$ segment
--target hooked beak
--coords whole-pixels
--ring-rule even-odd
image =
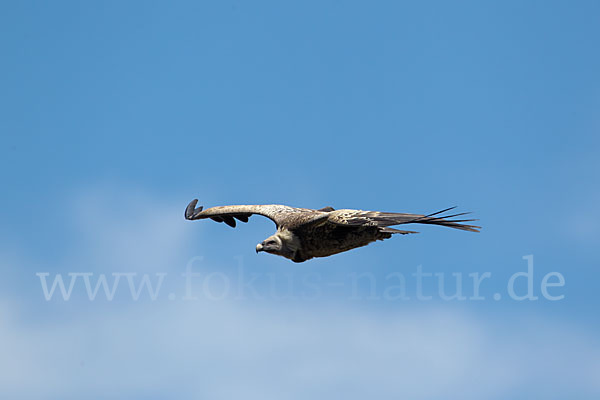
[[[260,253],[259,252],[263,251],[263,245],[261,244],[257,244],[256,247],[256,253]]]

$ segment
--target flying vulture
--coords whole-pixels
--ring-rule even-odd
[[[455,207],[425,215],[344,209],[336,210],[331,207],[326,207],[318,210],[292,207],[283,205],[238,205],[213,207],[205,210],[201,207],[196,208],[198,199],[189,203],[185,211],[186,220],[211,219],[217,222],[223,222],[232,227],[236,227],[236,220],[247,222],[249,217],[254,214],[265,216],[273,221],[277,227],[277,232],[256,246],[256,252],[264,252],[281,256],[298,263],[317,257],[325,257],[366,245],[377,240],[389,239],[393,234],[409,234],[418,232],[391,228],[390,226],[414,223],[440,225],[472,232],[478,232],[479,226],[464,224],[476,220],[470,219],[451,219],[468,213],[442,215]]]

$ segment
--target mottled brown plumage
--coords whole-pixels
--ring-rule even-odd
[[[443,216],[451,208],[427,215],[356,210],[347,209],[335,210],[331,207],[325,207],[319,210],[291,207],[283,205],[241,205],[213,207],[205,210],[201,207],[196,208],[197,200],[192,200],[185,210],[185,218],[189,220],[205,219],[209,218],[217,222],[223,222],[232,227],[236,227],[236,219],[245,223],[252,214],[265,216],[274,221],[277,227],[277,232],[256,246],[256,250],[283,256],[295,262],[302,262],[315,257],[325,257],[366,245],[377,240],[389,239],[393,234],[409,234],[418,232],[394,229],[389,226],[413,223],[440,225],[473,232],[477,232],[480,227],[464,223],[474,221],[470,219],[449,219],[467,214],[463,213]]]

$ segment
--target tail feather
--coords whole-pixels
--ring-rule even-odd
[[[420,232],[412,231],[400,230],[388,227],[384,227],[379,229],[379,231],[383,233],[400,234],[404,235],[407,234],[415,234]]]

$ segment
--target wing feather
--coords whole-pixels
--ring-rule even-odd
[[[237,205],[212,207],[205,210],[201,207],[197,207],[197,198],[187,205],[185,212],[185,218],[189,220],[196,220],[209,218],[217,222],[223,222],[232,227],[236,226],[236,219],[243,222],[247,222],[249,217],[254,214],[264,216],[270,219],[279,227],[285,227],[291,230],[313,227],[320,224],[327,223],[351,227],[370,226],[375,226],[381,229],[395,225],[414,223],[439,225],[478,233],[480,226],[465,224],[476,219],[452,219],[469,213],[461,213],[443,216],[442,214],[455,208],[453,207],[426,215],[403,213],[395,213],[346,209],[329,211],[330,207],[318,210],[291,207],[283,205]],[[414,233],[411,231],[400,231],[395,233]],[[386,232],[392,233],[391,227]]]
[[[464,224],[464,222],[468,222],[477,221],[474,219],[458,219],[452,220],[451,218],[464,215],[469,213],[462,213],[444,216],[440,215],[454,208],[454,207],[426,215],[401,213],[380,212],[376,211],[350,210],[348,209],[335,211],[331,213],[328,221],[335,224],[351,226],[371,226],[386,227],[396,225],[414,223],[440,225],[473,232],[478,232],[480,228],[479,226]]]
[[[198,200],[194,199],[186,208],[185,213],[185,218],[189,220],[196,220],[209,218],[217,222],[223,222],[232,227],[236,226],[236,219],[246,223],[251,215],[259,215],[264,216],[270,219],[278,226],[292,226],[311,221],[314,217],[315,213],[324,214],[314,210],[292,207],[281,205],[242,205],[220,206],[209,208],[203,211],[203,207],[196,207]]]

